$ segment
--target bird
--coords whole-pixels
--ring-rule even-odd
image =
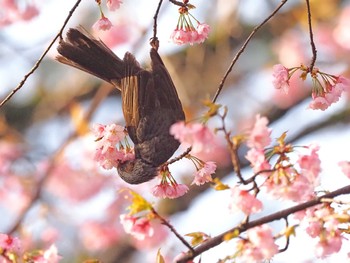
[[[57,50],[59,54],[56,58],[59,62],[79,69],[95,76],[110,83],[121,91],[122,109],[125,121],[125,125],[130,138],[134,144],[135,159],[120,163],[117,167],[118,174],[124,181],[130,184],[139,184],[150,181],[157,176],[161,166],[171,157],[181,144],[169,132],[171,125],[179,121],[185,121],[185,116],[182,105],[170,75],[157,51],[158,45],[150,45],[151,70],[143,69],[131,53],[126,52],[122,60],[100,40],[95,38],[82,27],[68,29],[65,39],[61,37]]]

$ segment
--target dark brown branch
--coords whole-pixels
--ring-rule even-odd
[[[180,155],[176,157],[175,157],[167,162],[166,161],[165,165],[169,165],[180,160],[190,153],[192,149],[192,147],[189,147],[187,150]]]
[[[312,51],[313,56],[309,67],[310,73],[312,73],[317,57],[317,50],[314,42],[312,26],[311,11],[310,3],[309,0],[306,0],[307,9],[308,21],[309,33],[310,39],[310,43]]]
[[[287,1],[288,0],[282,0],[280,4],[264,21],[255,27],[242,46],[236,54],[232,61],[223,78],[221,81],[214,97],[212,100],[213,103],[215,103],[218,97],[222,90],[226,80],[229,74],[232,70],[234,66],[250,41],[260,28],[264,25],[279,11]]]
[[[0,108],[7,102],[8,102],[17,91],[21,89],[27,80],[36,70],[40,65],[42,61],[58,38],[62,39],[62,35],[63,31],[71,17],[74,12],[82,0],[77,0],[77,1],[69,12],[69,13],[62,26],[59,32],[54,38],[46,49],[41,56],[37,61],[30,71],[26,74],[16,88],[11,91],[1,102],[0,104]]]
[[[163,0],[160,0],[154,16],[153,19],[154,20],[153,27],[153,36],[151,42],[151,46],[158,50],[159,44],[159,42],[157,36],[157,21],[159,13]]]
[[[177,261],[177,263],[184,263],[194,258],[204,252],[222,243],[226,234],[238,231],[240,233],[245,232],[245,231],[254,227],[268,223],[285,218],[294,213],[308,208],[316,205],[322,203],[322,199],[327,198],[333,198],[339,196],[339,195],[350,194],[350,185],[344,187],[334,191],[321,196],[309,201],[289,208],[263,217],[259,219],[250,222],[244,225],[240,225],[233,228],[219,235],[208,240],[204,243],[191,251],[187,252],[184,256]]]
[[[169,2],[173,3],[175,5],[183,7],[186,7],[186,4],[185,3],[173,0],[169,0]]]

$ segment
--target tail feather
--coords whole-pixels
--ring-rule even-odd
[[[74,67],[96,76],[110,83],[120,85],[121,79],[125,77],[125,63],[117,56],[101,41],[96,39],[81,27],[79,28],[72,28],[68,30],[66,40],[61,40],[57,49],[60,55],[56,59],[60,62]]]

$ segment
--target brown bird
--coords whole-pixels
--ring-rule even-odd
[[[66,40],[61,40],[57,49],[60,55],[56,58],[60,62],[75,67],[98,77],[114,85],[121,91],[122,103],[122,108],[128,133],[134,144],[135,159],[120,164],[117,169],[121,178],[128,183],[135,184],[146,182],[154,178],[158,173],[159,167],[169,159],[179,147],[179,143],[169,132],[170,126],[177,121],[184,120],[185,116],[176,89],[166,68],[156,49],[152,46],[150,53],[152,70],[144,70],[131,53],[126,53],[123,60],[117,56],[101,41],[94,38],[82,28],[71,28],[67,33]]]

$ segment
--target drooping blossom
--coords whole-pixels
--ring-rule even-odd
[[[239,252],[238,256],[241,261],[249,263],[260,262],[272,259],[273,256],[278,253],[278,246],[275,244],[271,228],[266,225],[261,225],[248,230],[247,233],[247,239],[243,239],[238,241],[237,245]]]
[[[283,90],[287,95],[289,88],[289,80],[290,78],[288,69],[281,64],[277,64],[273,66],[273,75],[274,79],[273,80],[273,84],[276,89],[280,89]]]
[[[253,213],[256,213],[261,211],[263,206],[261,201],[259,200],[252,194],[248,191],[244,190],[242,190],[238,187],[236,186],[231,188],[231,202],[228,208],[232,211],[236,211],[234,210],[238,209],[247,215],[249,215]]]
[[[111,11],[115,11],[115,10],[120,8],[120,6],[123,2],[120,0],[107,0],[107,3],[106,4],[109,10]]]
[[[215,173],[216,169],[216,165],[214,162],[210,162],[202,162],[197,170],[194,175],[194,179],[192,183],[192,184],[201,185],[207,182],[211,182],[212,181],[212,177],[211,175]]]
[[[341,167],[342,172],[349,178],[350,178],[350,162],[348,161],[341,161],[337,164]]]
[[[271,143],[271,139],[270,135],[272,130],[267,126],[268,124],[268,120],[266,117],[262,117],[258,114],[257,116],[256,114],[256,118],[254,126],[250,132],[247,141],[247,146],[251,148],[262,149],[263,149]]]
[[[95,30],[101,30],[105,31],[110,29],[112,27],[112,23],[111,22],[107,17],[103,16],[98,20],[96,21],[92,27]]]
[[[189,189],[186,185],[182,184],[179,184],[175,183],[175,184],[167,182],[161,182],[161,183],[157,185],[152,189],[152,194],[156,197],[163,198],[167,198],[174,199],[183,196]]]
[[[188,10],[189,10],[188,6],[182,6],[179,10],[180,15],[178,21],[178,23],[175,29],[170,36],[170,40],[179,45],[186,44],[188,43],[192,45],[196,43],[203,43],[208,37],[210,29],[209,24],[201,23],[191,15],[189,14]],[[194,27],[193,19],[197,22],[197,27]]]
[[[154,230],[151,225],[149,220],[147,218],[141,217],[136,217],[125,214],[121,214],[123,215],[120,215],[120,221],[126,233],[130,234],[134,237],[139,240],[143,240],[154,235]]]
[[[342,76],[335,76],[327,74],[322,72],[318,72],[319,75],[322,76],[322,80],[318,80],[316,74],[315,78],[314,83],[318,83],[313,86],[312,93],[312,100],[309,105],[309,108],[316,110],[318,109],[323,111],[325,110],[334,103],[338,102],[344,91],[349,91],[350,84],[350,80]],[[324,82],[324,85],[318,84]]]

